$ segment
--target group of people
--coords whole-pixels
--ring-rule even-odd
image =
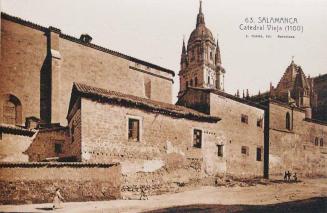
[[[292,175],[290,171],[285,171],[284,174],[284,181],[288,181],[288,182],[292,181],[291,179]],[[293,175],[293,181],[295,182],[297,182],[298,178],[297,179],[297,175],[295,172]]]

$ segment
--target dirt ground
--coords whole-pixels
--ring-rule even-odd
[[[257,184],[253,186],[243,186],[237,185],[232,187],[222,186],[217,187],[209,186],[202,187],[179,193],[154,196],[149,197],[148,200],[119,200],[107,201],[85,202],[78,202],[64,203],[62,209],[57,209],[53,211],[50,208],[52,204],[5,205],[0,206],[0,212],[145,212],[149,211],[154,212],[240,212],[297,212],[300,208],[301,212],[327,212],[327,179],[309,179],[294,183],[285,183],[281,181],[274,181],[264,184]]]

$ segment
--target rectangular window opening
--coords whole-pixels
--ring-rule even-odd
[[[128,139],[130,140],[139,142],[140,140],[140,123],[138,119],[135,119],[129,118],[128,123]]]
[[[193,146],[197,148],[201,148],[202,142],[202,130],[196,129],[194,129],[193,134]]]
[[[55,153],[57,154],[62,153],[62,144],[56,143],[55,144]]]
[[[258,161],[262,161],[262,148],[261,147],[257,147],[256,160]]]
[[[244,123],[248,124],[248,116],[243,114],[241,116],[241,122]]]
[[[241,148],[241,152],[243,155],[247,155],[248,157],[249,153],[249,148],[246,146],[242,146]]]
[[[223,157],[223,145],[217,145],[218,149],[218,157]]]

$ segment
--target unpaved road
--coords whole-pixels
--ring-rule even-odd
[[[0,206],[0,212],[141,212],[168,208],[176,206],[182,206],[193,205],[194,208],[186,209],[188,208],[180,209],[176,208],[171,211],[160,211],[163,212],[174,212],[178,210],[181,212],[196,212],[196,206],[208,206],[215,203],[217,211],[205,211],[208,212],[217,212],[219,206],[223,207],[226,211],[222,212],[235,212],[232,210],[241,205],[252,206],[275,206],[273,205],[287,202],[304,200],[312,198],[316,198],[320,202],[314,204],[324,212],[327,207],[326,201],[327,195],[327,179],[312,179],[297,183],[271,183],[268,185],[258,185],[246,187],[234,186],[236,187],[203,187],[189,191],[173,194],[168,194],[149,197],[149,200],[121,200],[107,201],[85,202],[78,202],[64,203],[64,209],[50,210],[51,204],[8,205],[4,205]],[[306,201],[302,201],[309,210],[312,203]],[[258,212],[266,212],[264,211],[255,211]],[[280,212],[284,212],[282,208]],[[286,208],[285,212],[289,212]]]

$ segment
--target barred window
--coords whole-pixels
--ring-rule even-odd
[[[196,129],[194,129],[193,132],[193,146],[197,148],[201,148],[202,144],[202,130]]]

